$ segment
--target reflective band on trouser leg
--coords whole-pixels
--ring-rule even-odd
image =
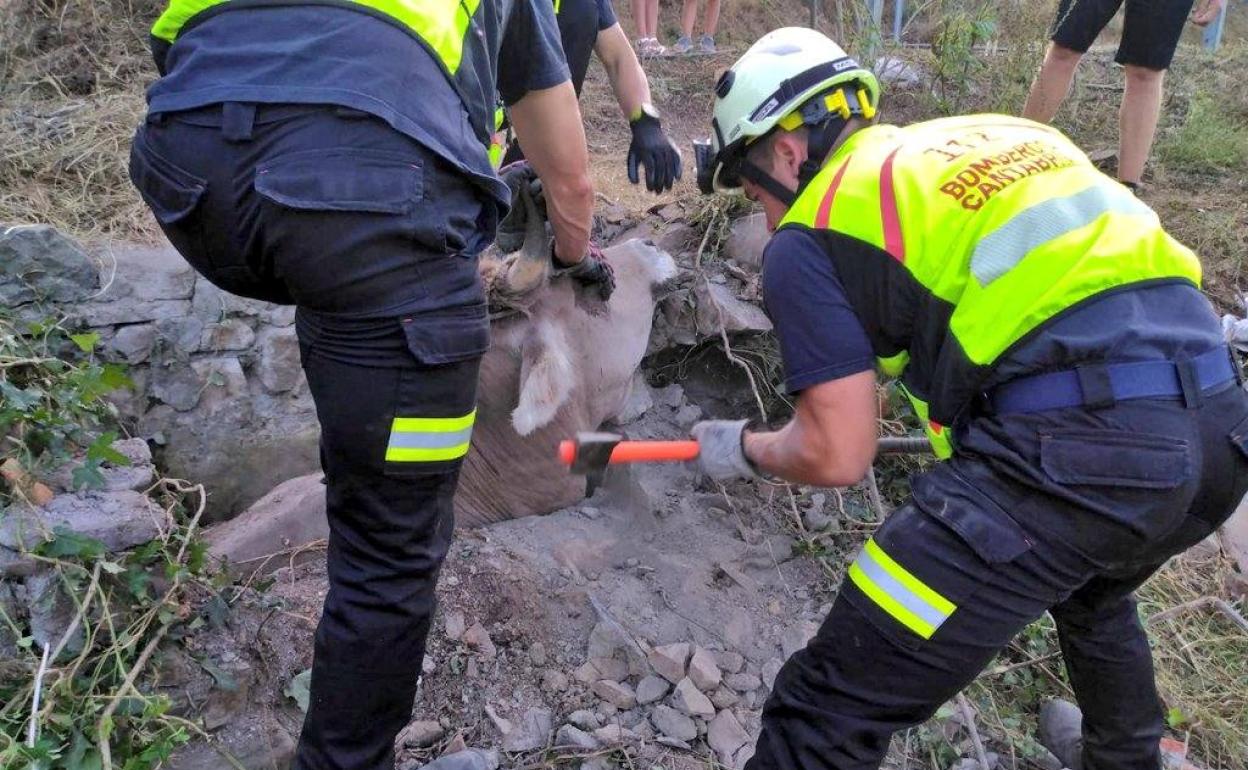
[[[392,462],[433,462],[459,459],[466,455],[469,448],[476,409],[463,417],[441,418],[394,418],[387,448],[385,459]]]
[[[925,639],[930,638],[940,626],[956,609],[956,605],[926,585],[887,555],[871,538],[849,569],[849,575],[856,586],[882,609],[899,622]]]

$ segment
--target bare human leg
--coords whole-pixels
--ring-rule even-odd
[[[1132,186],[1140,184],[1153,141],[1161,107],[1165,71],[1133,65],[1125,65],[1125,90],[1120,110],[1119,179]]]
[[[1046,123],[1052,120],[1069,91],[1077,66],[1083,54],[1051,42],[1048,49],[1042,66],[1032,84],[1022,115],[1026,118]]]

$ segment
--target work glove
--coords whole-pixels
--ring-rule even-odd
[[[680,179],[682,174],[681,156],[676,146],[663,132],[658,118],[643,113],[640,117],[630,123],[632,138],[627,157],[628,176],[631,183],[639,183],[639,164],[646,166],[646,187],[651,192],[660,193],[671,189],[675,181]]]
[[[738,478],[756,478],[760,475],[744,454],[743,437],[748,420],[712,420],[697,423],[692,429],[692,434],[699,444],[699,452],[698,463],[700,470],[712,479],[723,480]]]
[[[592,286],[596,285],[601,298],[604,302],[609,299],[615,288],[615,279],[613,270],[602,251],[591,242],[583,259],[574,265],[568,266],[561,263],[555,255],[552,246],[552,259],[557,275],[567,275],[583,285]]]
[[[535,172],[527,162],[522,160],[504,167],[499,172],[500,177],[507,185],[510,191],[510,210],[498,226],[496,244],[501,252],[510,253],[519,250],[523,244],[527,225],[527,210],[521,197],[522,193],[533,197],[539,211],[544,213],[544,201],[541,197],[542,193],[541,183]]]

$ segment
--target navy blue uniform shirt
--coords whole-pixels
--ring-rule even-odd
[[[174,112],[221,102],[325,104],[349,107],[375,115],[445,159],[505,207],[511,195],[492,169],[484,145],[470,126],[467,108],[432,55],[406,29],[362,11],[331,5],[250,6],[217,14],[187,28],[171,48],[161,45],[153,49],[162,76],[148,91],[149,112]],[[552,87],[569,79],[551,0],[514,0],[506,29],[477,28],[482,55],[467,57],[461,67],[474,66],[478,89],[472,109],[493,112],[496,92],[510,105],[530,91]]]
[[[1190,358],[1224,343],[1217,317],[1209,300],[1196,288],[1179,282],[1110,291],[1071,309],[1049,323],[1043,331],[1000,359],[988,388],[1018,376],[1071,368],[1084,362]],[[874,367],[874,355],[866,332],[850,304],[830,258],[811,232],[790,226],[775,233],[764,251],[762,284],[766,309],[774,324],[783,357],[786,389],[793,394],[815,385],[865,371]],[[862,249],[875,248],[863,242]]]

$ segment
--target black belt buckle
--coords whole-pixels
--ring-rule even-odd
[[[1082,393],[1084,406],[1090,409],[1097,410],[1112,407],[1117,401],[1113,389],[1108,367],[1102,363],[1093,365],[1077,366],[1074,370]]]

